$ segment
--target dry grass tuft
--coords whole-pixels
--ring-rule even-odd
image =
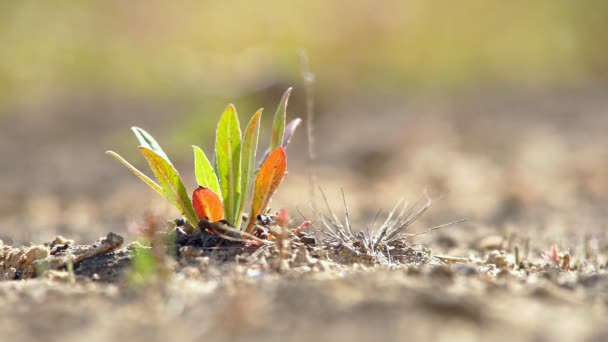
[[[397,263],[417,263],[440,262],[432,257],[426,250],[417,248],[405,241],[409,238],[420,235],[464,221],[460,220],[437,226],[416,234],[405,234],[406,229],[426,212],[432,206],[432,200],[426,191],[412,203],[407,203],[401,198],[389,213],[383,223],[376,228],[376,223],[381,214],[381,210],[377,214],[373,223],[364,230],[357,231],[353,229],[348,206],[343,188],[341,192],[344,209],[344,218],[342,222],[331,207],[324,192],[320,189],[321,194],[325,203],[329,216],[322,213],[316,209],[314,205],[310,206],[315,218],[314,224],[320,225],[319,229],[325,237],[323,241],[324,246],[338,255],[345,255],[341,252],[346,250],[353,261],[358,259],[371,261],[372,263],[393,265]]]

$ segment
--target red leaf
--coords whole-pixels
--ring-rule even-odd
[[[286,161],[286,153],[282,147],[278,147],[267,158],[262,165],[255,181],[253,197],[250,218],[246,231],[251,233],[258,215],[262,214],[262,211],[265,210],[272,196],[280,184],[285,174],[287,164]]]
[[[224,209],[221,201],[218,195],[213,191],[209,188],[200,186],[193,192],[192,198],[193,206],[197,216],[200,220],[205,219],[212,221],[218,221],[224,219]]]

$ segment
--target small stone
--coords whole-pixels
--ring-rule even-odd
[[[508,262],[506,256],[501,252],[497,250],[493,250],[488,256],[485,262],[485,264],[492,264],[496,266],[497,268],[502,269],[507,267],[508,266]]]
[[[48,257],[49,255],[49,249],[43,246],[33,246],[20,258],[19,262],[24,266],[30,265],[34,263],[36,261],[44,259]]]
[[[59,245],[70,245],[74,244],[74,240],[68,239],[60,235],[59,235],[50,243],[50,247],[51,249],[56,246]]]

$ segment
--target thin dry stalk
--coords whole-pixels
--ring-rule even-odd
[[[309,164],[308,168],[309,186],[309,192],[310,200],[313,206],[316,206],[315,196],[316,180],[316,159],[314,133],[314,88],[315,76],[311,71],[309,59],[305,50],[299,50],[298,55],[301,68],[301,73],[305,90],[306,108],[306,127],[308,147],[308,154]]]

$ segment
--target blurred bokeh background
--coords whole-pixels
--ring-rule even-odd
[[[305,127],[298,132],[290,148],[290,174],[275,201],[277,206],[304,207],[309,199],[308,171],[315,169],[318,181],[334,199],[342,185],[356,213],[364,219],[381,207],[386,209],[400,197],[414,198],[425,188],[444,199],[437,202],[428,222],[464,217],[495,230],[512,224],[570,230],[581,227],[601,230],[605,220],[601,209],[608,199],[608,137],[608,100],[606,90],[608,71],[608,3],[604,1],[493,1],[471,0],[452,2],[435,0],[383,1],[180,1],[0,1],[0,238],[13,242],[42,241],[60,233],[88,241],[109,230],[125,233],[126,225],[148,209],[164,210],[159,198],[103,152],[113,148],[138,166],[145,166],[128,127],[141,125],[159,139],[192,187],[191,143],[212,152],[215,124],[227,102],[235,103],[243,121],[259,107],[266,108],[266,130],[283,90],[294,85],[289,117],[305,116],[305,95],[297,53],[304,48],[314,75],[316,163],[308,162]]]

